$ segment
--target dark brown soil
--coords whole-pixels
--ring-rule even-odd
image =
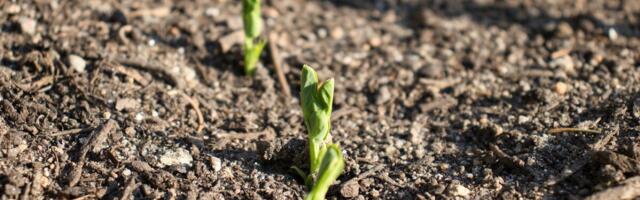
[[[300,67],[305,62],[318,70],[321,79],[336,78],[332,136],[343,147],[348,165],[338,183],[329,190],[328,199],[606,199],[638,196],[640,166],[640,1],[628,0],[429,0],[364,0],[338,1],[264,0],[263,13],[272,47],[263,54],[257,75],[251,79],[242,75],[240,2],[236,0],[150,1],[56,0],[0,1],[0,199],[158,199],[303,199],[307,189],[289,166],[306,166],[305,135],[298,98]],[[279,63],[292,95],[288,97],[281,86],[273,63]]]

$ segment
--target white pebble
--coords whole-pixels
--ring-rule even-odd
[[[608,35],[611,40],[616,40],[618,38],[618,34],[616,30],[614,28],[610,28],[608,31]]]
[[[67,59],[71,68],[78,72],[84,72],[84,71],[86,67],[86,61],[81,57],[76,55],[70,54]]]
[[[23,17],[19,19],[19,21],[20,27],[22,32],[25,33],[30,34],[34,34],[36,31],[37,22],[31,18]]]

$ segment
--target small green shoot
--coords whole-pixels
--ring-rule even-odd
[[[257,63],[258,63],[260,55],[267,41],[257,38],[260,36],[262,29],[262,19],[260,13],[260,0],[242,0],[243,10],[243,20],[245,36],[244,47],[244,70],[246,75],[253,75],[255,72]],[[258,39],[257,43],[254,42]]]
[[[311,67],[304,65],[302,70],[301,85],[301,105],[303,113],[304,122],[308,132],[308,139],[310,163],[310,172],[306,177],[300,168],[292,167],[305,178],[305,184],[312,190],[305,199],[308,200],[323,200],[329,187],[338,177],[342,172],[344,168],[344,159],[339,146],[332,143],[330,134],[332,106],[334,87],[334,80],[332,79],[319,83],[317,73]]]
[[[340,175],[343,172],[345,164],[344,159],[339,146],[335,144],[327,145],[327,150],[323,157],[319,171],[319,175],[311,191],[305,198],[305,200],[324,200],[327,192],[329,188],[335,181]]]

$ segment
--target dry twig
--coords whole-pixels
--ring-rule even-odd
[[[259,132],[241,133],[219,133],[215,134],[215,137],[226,139],[239,139],[248,140],[259,139],[257,138],[263,137],[267,139],[271,139],[275,138],[275,136],[274,132],[270,129],[266,129],[264,130]]]
[[[124,189],[120,199],[122,200],[126,200],[131,199],[133,191],[140,185],[135,183],[135,177],[130,177],[126,187]]]
[[[71,135],[76,134],[93,130],[93,128],[75,128],[77,129],[72,129],[61,131],[57,133],[52,134],[49,136],[56,137],[60,136]]]
[[[84,144],[80,151],[80,155],[78,157],[78,162],[70,174],[69,179],[68,188],[74,187],[80,180],[82,173],[82,169],[84,165],[86,156],[89,151],[98,151],[98,145],[104,142],[111,131],[113,129],[118,125],[114,120],[109,120],[92,134],[91,138]]]
[[[586,129],[578,128],[553,128],[549,130],[548,133],[553,134],[565,132],[583,132],[588,133],[599,134],[602,132],[595,130]]]
[[[196,131],[199,133],[201,133],[205,126],[204,118],[202,113],[200,109],[199,108],[199,102],[195,100],[190,96],[186,94],[183,92],[181,92],[182,96],[187,100],[196,113],[197,115],[199,125],[198,126]]]
[[[498,146],[494,144],[490,144],[489,146],[491,150],[499,159],[502,163],[510,166],[511,167],[518,167],[522,168],[525,166],[525,162],[515,156],[511,156],[502,151]]]
[[[153,73],[157,76],[163,77],[172,85],[179,88],[181,87],[180,83],[178,78],[168,71],[168,67],[167,67],[162,64],[158,62],[152,61],[146,61],[139,59],[117,58],[115,58],[114,61],[123,65],[133,67],[142,70],[148,71]]]
[[[282,90],[286,96],[286,97],[290,97],[291,96],[291,92],[287,81],[283,71],[281,67],[281,59],[279,55],[278,50],[276,46],[277,36],[275,33],[271,32],[270,34],[269,32],[269,39],[268,46],[273,64],[278,77],[278,80],[280,84]]]

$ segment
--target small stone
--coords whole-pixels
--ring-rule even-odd
[[[193,159],[189,151],[183,148],[179,148],[175,150],[169,150],[164,153],[159,159],[160,163],[166,166],[191,166],[191,161],[192,163]]]
[[[551,61],[550,66],[554,68],[561,68],[564,72],[569,73],[573,73],[575,70],[575,65],[571,57],[569,56],[563,56],[561,57],[560,57]]]
[[[131,127],[128,127],[124,129],[124,133],[129,137],[135,137],[136,133],[136,131],[134,127],[133,126],[129,126]]]
[[[386,12],[383,16],[381,20],[382,22],[387,23],[394,23],[396,22],[398,18],[396,14],[396,12],[390,11],[388,12]]]
[[[37,21],[34,20],[30,18],[24,17],[23,17],[18,20],[18,21],[20,25],[20,28],[23,33],[31,34],[31,35],[36,33],[36,31]]]
[[[379,105],[383,104],[391,99],[391,94],[388,87],[386,86],[382,86],[378,91],[378,93],[376,97],[376,104]]]
[[[214,17],[219,15],[220,13],[220,9],[219,9],[215,7],[210,7],[205,10],[205,15],[210,17]]]
[[[78,72],[84,72],[86,66],[86,62],[82,57],[75,55],[72,54],[67,57],[67,59],[68,63],[72,69],[73,69]]]
[[[397,48],[392,46],[389,46],[383,50],[388,59],[389,59],[392,61],[399,62],[403,60],[404,58],[404,56],[401,51]]]
[[[220,158],[214,156],[210,156],[210,162],[211,166],[215,173],[216,172],[217,172],[221,170],[222,166],[222,162]]]
[[[224,54],[225,53],[233,46],[233,45],[242,43],[244,39],[244,32],[242,31],[236,31],[221,37],[218,41],[219,43]]]
[[[5,8],[5,12],[8,14],[16,14],[20,12],[21,11],[21,7],[20,6],[15,4],[12,4],[10,5]]]
[[[375,190],[371,190],[369,193],[372,197],[376,198],[380,196],[380,192],[379,191],[374,189]]]
[[[118,99],[116,102],[115,109],[119,111],[124,111],[122,110],[128,111],[132,111],[138,109],[140,106],[140,101],[139,103],[136,99],[128,98],[121,98],[123,99]]]
[[[133,169],[134,170],[138,172],[150,172],[154,170],[147,162],[139,161],[132,161],[131,164],[130,164]]]
[[[518,123],[520,124],[524,124],[530,121],[531,121],[531,117],[522,115],[521,114],[518,118]]]
[[[610,28],[608,31],[608,35],[610,39],[611,41],[612,39],[612,41],[617,39],[618,38],[618,34],[616,30],[614,28]]]
[[[382,39],[379,37],[373,37],[368,40],[369,45],[371,45],[373,47],[377,47],[381,45],[382,43]]]
[[[351,198],[355,197],[359,195],[359,191],[360,187],[358,183],[356,182],[352,182],[348,184],[341,187],[340,192],[341,195],[345,198]]]
[[[568,85],[563,82],[557,82],[553,87],[553,91],[558,94],[561,95],[563,95],[568,91],[569,87]]]
[[[385,149],[385,155],[392,158],[396,156],[398,153],[399,152],[397,148],[392,145],[388,145]]]
[[[156,42],[154,39],[150,39],[149,41],[148,39],[148,45],[151,46],[155,46]]]
[[[332,39],[340,39],[344,36],[344,32],[342,28],[338,27],[335,27],[331,30],[330,35]]]
[[[122,171],[122,175],[125,177],[129,177],[132,173],[131,170],[130,170],[126,168]]]
[[[429,64],[425,66],[418,70],[418,74],[421,76],[423,76],[429,78],[440,78],[444,77],[444,69],[442,65],[433,64]]]
[[[103,118],[106,119],[110,119],[111,115],[111,113],[107,111],[103,112]]]
[[[465,198],[469,196],[471,194],[471,190],[461,185],[457,184],[456,184],[449,188],[449,193],[454,196],[465,197]]]
[[[557,27],[556,34],[561,37],[569,37],[573,35],[573,28],[569,24],[565,22],[561,22]]]
[[[423,141],[423,134],[421,134],[422,124],[420,123],[414,122],[411,127],[410,130],[410,135],[409,139],[412,144],[421,144]]]
[[[279,16],[279,14],[278,10],[272,7],[265,7],[267,8],[263,8],[263,12],[265,17],[275,18]]]
[[[144,120],[145,118],[145,116],[143,112],[138,112],[135,116],[135,120],[139,122],[140,121]]]
[[[325,28],[321,28],[317,30],[316,33],[317,34],[319,38],[326,38],[327,34],[327,30]]]

